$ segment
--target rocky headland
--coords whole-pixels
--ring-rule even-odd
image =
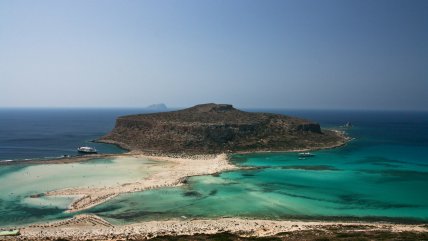
[[[133,115],[119,117],[113,130],[99,140],[100,142],[113,143],[130,150],[159,153],[209,154],[231,152],[291,151],[328,148],[343,145],[347,139],[342,133],[330,130],[323,130],[318,123],[294,117],[279,114],[247,112],[236,109],[232,105],[222,104],[202,104],[189,108],[176,111],[157,113]]]

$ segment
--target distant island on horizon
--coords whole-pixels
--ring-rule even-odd
[[[145,110],[154,111],[164,111],[168,110],[168,107],[163,103],[159,103],[157,104],[153,104],[146,107]]]

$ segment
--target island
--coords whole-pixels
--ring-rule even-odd
[[[145,110],[148,111],[154,112],[167,111],[168,109],[168,107],[163,103],[159,103],[157,104],[153,104],[146,107]]]
[[[245,152],[286,151],[298,151],[337,147],[346,143],[347,138],[342,132],[321,129],[319,124],[303,119],[279,114],[246,112],[239,110],[228,104],[218,104],[211,103],[198,105],[182,110],[158,113],[142,114],[119,117],[113,130],[108,134],[97,141],[116,144],[123,148],[133,151],[141,151],[153,153],[194,154],[211,154]]]

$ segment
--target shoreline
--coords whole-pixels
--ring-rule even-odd
[[[314,147],[305,148],[297,149],[269,150],[262,150],[228,151],[224,153],[231,154],[240,154],[263,153],[284,153],[291,152],[289,153],[300,152],[315,151],[333,149],[341,147],[347,145],[351,141],[355,139],[351,137],[345,131],[338,128],[329,128],[327,129],[322,129],[325,131],[330,131],[335,133],[340,139],[338,142],[330,145]],[[175,153],[165,153],[161,151],[157,150],[133,150],[133,148],[124,143],[112,140],[104,139],[98,139],[93,142],[101,143],[110,144],[118,146],[118,147],[128,151],[128,153],[133,152],[139,152],[143,153],[147,155],[151,155],[158,156],[158,155],[165,156],[173,155],[174,156],[182,156],[187,157],[192,156],[205,155],[203,154],[197,154]],[[214,155],[217,153],[211,153],[207,155]]]
[[[192,219],[172,219],[157,221],[144,221],[136,223],[120,225],[114,225],[100,217],[92,214],[80,214],[68,219],[42,223],[28,224],[16,227],[20,230],[20,236],[8,237],[0,237],[0,240],[43,240],[51,239],[84,240],[147,239],[156,237],[190,235],[210,235],[228,233],[242,237],[274,237],[283,233],[293,233],[306,231],[317,232],[332,232],[332,230],[340,230],[344,232],[382,232],[401,233],[405,232],[418,233],[428,233],[428,226],[427,222],[411,223],[376,220],[372,221],[358,220],[307,220],[283,219],[277,220],[230,217],[207,219],[202,218]],[[137,151],[131,151],[120,154],[98,154],[37,161],[33,160],[23,161],[12,161],[4,164],[62,164],[86,161],[99,158],[109,158],[132,157],[145,158],[156,161],[165,161],[169,163],[164,170],[136,182],[101,188],[71,188],[56,190],[44,194],[50,196],[75,196],[76,198],[70,205],[68,212],[75,212],[93,207],[124,193],[137,192],[151,189],[183,185],[188,177],[202,175],[208,175],[231,170],[244,169],[249,168],[237,166],[231,163],[229,154],[208,155],[164,155],[160,153]],[[312,151],[322,149],[334,149],[345,145],[352,139],[343,132],[337,131],[338,135],[343,135],[343,142],[333,146],[299,150],[251,152],[235,152],[230,154],[235,154]],[[1,231],[7,227],[1,227]]]
[[[327,130],[332,131],[342,138],[343,139],[339,142],[328,146],[319,147],[307,148],[300,149],[280,150],[270,150],[262,151],[264,150],[258,151],[239,151],[231,153],[232,154],[253,154],[274,153],[287,153],[306,152],[313,151],[326,150],[339,148],[345,146],[351,141],[355,139],[348,136],[346,132],[334,129],[329,129]]]
[[[145,158],[155,161],[160,161],[169,163],[150,176],[131,183],[126,183],[114,186],[91,188],[80,188],[80,187],[61,189],[43,193],[43,196],[71,196],[76,197],[69,206],[67,212],[72,213],[90,208],[105,202],[121,194],[136,192],[158,188],[179,186],[184,184],[187,178],[193,176],[208,175],[230,170],[237,170],[238,167],[230,163],[227,154],[196,156],[193,158],[168,157],[162,156],[149,156],[141,154],[128,154],[127,157]]]
[[[122,143],[114,141],[97,139],[92,141],[93,142],[115,145],[128,152],[120,153],[108,153],[110,154],[102,153],[63,157],[40,159],[20,159],[0,160],[0,165],[41,164],[63,164],[87,161],[100,158],[110,158],[127,157],[135,155],[143,155],[151,158],[154,157],[164,157],[168,158],[172,157],[176,157],[193,159],[199,156],[211,156],[223,153],[197,154],[175,153],[165,153],[161,151],[139,150],[133,150],[128,146]],[[224,152],[228,155],[238,154],[277,153],[289,153],[313,151],[333,149],[344,146],[354,139],[348,136],[345,131],[342,131],[334,129],[328,129],[329,131],[333,131],[343,139],[340,142],[327,146],[299,149],[277,150],[262,150],[244,151]]]
[[[52,158],[40,159],[34,159],[14,160],[0,161],[0,165],[16,165],[37,164],[61,164],[74,163],[92,160],[93,159],[116,157],[129,155],[131,153],[127,152],[129,153],[107,154],[94,154],[80,155],[65,157]]]
[[[240,167],[231,163],[229,154],[237,154],[258,153],[260,152],[241,152],[203,155],[167,154],[132,150],[126,153],[116,154],[94,154],[82,156],[64,157],[64,158],[44,160],[32,160],[16,161],[0,162],[0,165],[29,164],[64,164],[87,161],[100,158],[112,158],[131,157],[144,158],[156,161],[166,161],[171,165],[148,177],[134,182],[121,184],[121,185],[93,188],[89,188],[75,187],[55,190],[39,194],[35,194],[35,199],[39,196],[69,196],[74,198],[66,211],[70,213],[85,210],[105,202],[121,194],[127,193],[140,192],[146,190],[184,185],[188,177],[214,174],[230,170],[247,169],[253,169],[250,167]],[[341,141],[333,145],[316,148],[281,151],[266,151],[263,153],[276,152],[295,152],[312,150],[336,148],[344,145],[351,140],[343,131],[333,130],[337,135],[341,137]],[[119,143],[104,142],[117,145],[122,148]]]
[[[100,240],[133,239],[138,240],[166,236],[193,235],[225,233],[229,233],[244,237],[271,237],[283,233],[288,233],[306,231],[321,231],[342,230],[346,232],[352,231],[360,233],[374,231],[398,233],[406,232],[421,233],[428,233],[428,225],[424,224],[399,224],[384,222],[352,222],[324,221],[302,221],[251,219],[239,218],[198,219],[182,220],[148,221],[131,224],[121,225],[113,225],[101,218],[95,215],[81,214],[69,219],[42,224],[33,224],[20,229],[21,236],[11,237],[9,239],[22,240],[58,239],[77,240]]]

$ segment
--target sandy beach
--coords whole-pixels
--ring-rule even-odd
[[[226,218],[207,220],[203,219],[199,220],[187,220],[152,221],[120,226],[114,226],[99,217],[92,215],[77,215],[71,219],[43,224],[37,224],[31,225],[20,230],[21,235],[16,237],[8,237],[4,239],[29,240],[53,240],[57,239],[76,240],[115,240],[119,239],[138,240],[169,235],[175,236],[180,235],[211,234],[222,232],[227,232],[246,237],[250,236],[261,237],[272,236],[279,233],[309,230],[342,230],[356,232],[381,231],[386,232],[404,232],[423,233],[428,232],[428,227],[425,225],[415,225],[368,222],[335,222],[313,221],[285,221],[259,220],[232,218]]]
[[[139,181],[112,186],[92,188],[82,188],[80,187],[57,190],[44,193],[47,196],[74,196],[75,200],[71,203],[67,212],[74,212],[83,210],[92,207],[124,193],[138,192],[156,188],[178,186],[184,184],[187,177],[201,175],[207,175],[229,170],[237,169],[237,167],[229,163],[228,158],[226,154],[212,155],[202,155],[189,157],[153,156],[148,156],[141,154],[125,155],[128,157],[132,156],[136,158],[146,158],[155,161],[163,162],[154,174]]]

